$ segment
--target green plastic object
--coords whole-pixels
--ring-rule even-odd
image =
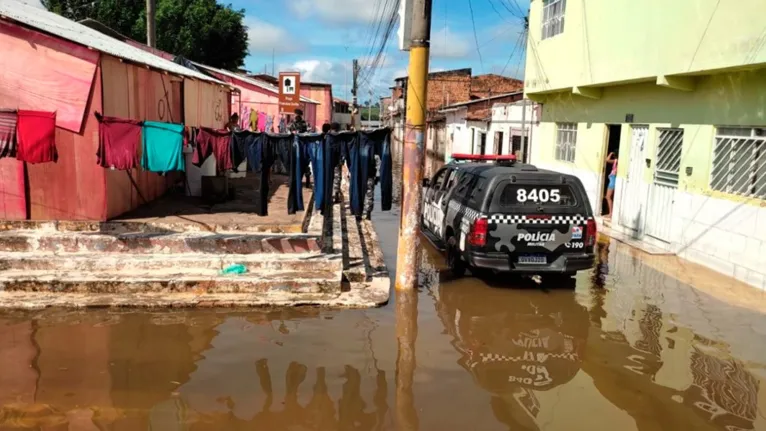
[[[229,266],[221,271],[222,275],[242,274],[246,273],[247,269],[244,265],[240,264],[235,264]]]

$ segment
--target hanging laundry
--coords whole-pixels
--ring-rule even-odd
[[[142,122],[133,120],[110,117],[105,117],[96,112],[96,117],[99,123],[99,146],[97,154],[98,159],[96,163],[105,168],[112,168],[122,170],[131,170],[139,164],[138,148],[141,138],[142,126]]]
[[[278,131],[280,134],[284,134],[287,133],[287,126],[286,121],[284,116],[280,116],[278,127]]]
[[[243,161],[247,160],[248,171],[256,172],[260,170],[261,157],[263,142],[265,135],[261,133],[248,131],[240,131],[232,134],[232,154],[233,164],[235,172],[239,172],[238,168]]]
[[[349,189],[352,213],[357,216],[362,216],[364,212],[364,197],[367,193],[368,187],[374,188],[376,172],[376,156],[380,158],[382,206],[383,210],[390,210],[391,204],[392,180],[390,146],[389,141],[390,129],[382,128],[371,131],[358,132],[359,139],[349,142],[346,147],[346,160],[350,173],[351,180]],[[368,208],[371,213],[371,202]]]
[[[16,131],[18,118],[17,112],[14,110],[0,110],[0,158],[7,157],[16,157],[17,147]]]
[[[249,120],[250,122],[248,130],[252,131],[258,131],[260,113],[255,110],[251,110],[250,113]]]
[[[359,134],[355,132],[339,132],[337,133],[330,133],[325,136],[325,140],[323,146],[323,159],[324,165],[321,173],[316,173],[316,177],[323,176],[324,195],[322,210],[322,214],[327,214],[327,210],[332,207],[335,178],[340,176],[339,167],[344,159],[346,159],[347,148],[353,145],[358,141]]]
[[[280,161],[287,171],[289,191],[288,196],[288,214],[293,214],[297,211],[303,211],[304,207],[301,186],[301,156],[297,141],[293,134],[267,134],[262,150],[260,188],[260,197],[258,215],[268,215],[269,179],[271,169],[275,162]]]
[[[323,171],[323,147],[322,149],[324,134],[297,134],[298,144],[302,151],[303,163],[302,171],[305,171],[308,162],[311,164],[311,169],[314,176],[314,197],[315,207],[318,211],[323,208],[324,199],[324,179],[321,174]]]
[[[258,115],[258,131],[263,132],[268,132],[272,131],[270,129],[272,121],[267,115],[265,112],[259,112]]]
[[[233,169],[231,143],[232,132],[224,129],[219,130],[207,128],[199,128],[197,132],[196,143],[196,148],[191,162],[196,166],[201,166],[209,156],[213,155],[216,160],[217,173],[221,173]]]
[[[58,157],[55,142],[55,124],[56,114],[48,112],[20,110],[18,112],[17,135],[17,159],[29,163],[35,163],[56,162]]]
[[[150,121],[144,121],[142,129],[143,151],[141,163],[144,170],[152,172],[164,173],[174,171],[185,171],[185,160],[183,154],[184,126],[180,124],[167,123]]]

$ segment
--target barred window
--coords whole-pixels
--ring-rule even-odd
[[[577,138],[577,123],[557,123],[558,128],[557,133],[556,150],[555,159],[574,163],[575,160],[575,153]]]
[[[717,130],[710,186],[714,190],[738,195],[761,198],[766,198],[766,128],[719,127]]]
[[[543,40],[557,35],[563,33],[564,29],[566,5],[566,0],[543,0],[542,32],[541,39]]]
[[[656,168],[654,174],[654,183],[671,187],[678,187],[679,175],[684,134],[684,129],[659,128],[658,142],[656,160]]]

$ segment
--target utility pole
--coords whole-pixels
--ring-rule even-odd
[[[352,128],[355,128],[355,114],[357,111],[357,101],[358,103],[357,95],[358,89],[357,87],[358,83],[357,83],[359,68],[357,59],[353,59],[352,64],[352,95],[351,118],[351,124]]]
[[[520,161],[525,163],[527,162],[526,157],[526,152],[525,150],[528,145],[526,141],[527,137],[526,126],[526,112],[527,106],[525,98],[522,98],[522,132],[521,145],[519,157]]]
[[[147,40],[147,44],[149,47],[156,48],[156,0],[146,0]]]
[[[406,126],[403,156],[402,179],[403,190],[402,199],[402,216],[398,243],[396,281],[395,286],[398,291],[413,290],[417,287],[418,258],[420,229],[419,223],[422,205],[422,195],[423,161],[427,104],[427,76],[428,72],[431,24],[432,0],[412,0],[409,63],[406,106]]]

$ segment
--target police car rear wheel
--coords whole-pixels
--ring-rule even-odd
[[[447,262],[451,272],[453,276],[460,277],[464,275],[466,270],[466,264],[462,260],[457,245],[455,237],[454,236],[449,238],[447,246]]]

